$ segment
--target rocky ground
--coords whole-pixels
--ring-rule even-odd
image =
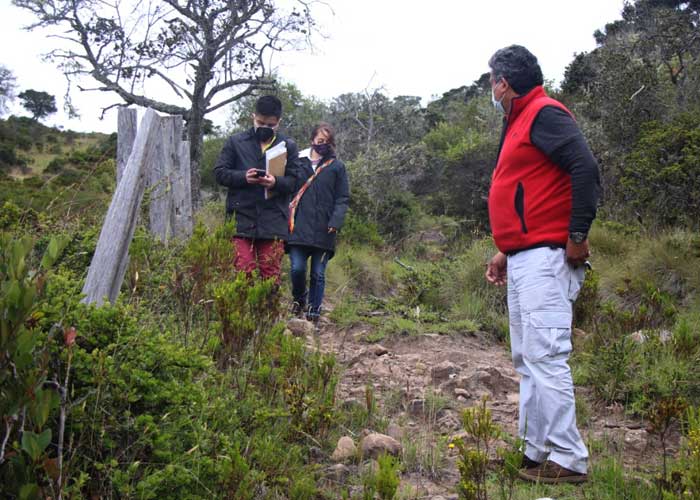
[[[455,488],[458,478],[455,450],[449,448],[448,443],[461,432],[460,414],[463,409],[475,405],[486,395],[495,422],[508,434],[513,435],[517,429],[518,377],[513,368],[507,348],[483,332],[471,332],[449,336],[433,334],[387,339],[380,344],[365,342],[370,326],[360,325],[347,330],[340,330],[324,317],[315,335],[310,323],[293,319],[289,326],[297,335],[306,336],[309,347],[334,353],[343,368],[338,390],[338,401],[345,410],[372,403],[376,405],[374,425],[355,436],[350,432],[340,442],[329,462],[330,475],[338,482],[358,472],[357,456],[370,458],[382,449],[401,455],[404,469],[400,491],[410,492],[409,498],[456,499]],[[578,388],[577,396],[585,408],[579,415],[579,427],[589,445],[592,461],[602,454],[613,454],[624,457],[625,464],[630,471],[653,467],[661,457],[660,444],[647,431],[643,422],[626,419],[622,407],[597,407],[587,401],[585,388]],[[669,450],[673,454],[678,449],[678,432],[671,436]]]

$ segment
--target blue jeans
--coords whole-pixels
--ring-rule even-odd
[[[309,304],[308,317],[315,318],[319,316],[324,293],[325,283],[325,271],[328,261],[329,255],[327,251],[309,246],[293,245],[289,245],[289,252],[291,271],[292,293],[294,301],[302,305]],[[311,258],[311,266],[308,292],[306,287],[307,264],[309,257]]]

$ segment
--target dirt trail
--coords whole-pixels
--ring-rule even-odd
[[[453,335],[428,334],[417,336],[396,337],[374,344],[364,341],[372,326],[360,325],[347,330],[338,330],[327,318],[323,318],[316,339],[308,338],[310,345],[335,354],[343,370],[338,390],[338,401],[346,409],[356,405],[366,405],[367,387],[371,387],[371,394],[377,404],[377,413],[383,417],[372,431],[384,432],[402,441],[405,472],[401,483],[409,482],[418,498],[456,498],[454,492],[458,477],[455,452],[447,447],[450,439],[461,431],[460,414],[463,409],[475,405],[485,394],[494,419],[506,433],[514,435],[517,428],[518,396],[518,377],[512,366],[509,350],[482,331]],[[587,442],[593,444],[591,451],[592,461],[603,451],[620,453],[629,469],[649,467],[660,458],[660,446],[647,432],[641,422],[626,420],[620,407],[597,408],[587,404],[579,427]],[[671,440],[670,452],[678,451],[678,433]],[[585,400],[585,389],[578,388],[577,396]]]

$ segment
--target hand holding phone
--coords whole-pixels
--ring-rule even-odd
[[[255,169],[255,176],[259,178],[261,177],[265,177],[267,174],[266,170],[262,169]]]

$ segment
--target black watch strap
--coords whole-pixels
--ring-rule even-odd
[[[574,242],[574,243],[579,244],[586,240],[587,238],[587,233],[581,232],[570,232],[569,235],[569,239]]]

